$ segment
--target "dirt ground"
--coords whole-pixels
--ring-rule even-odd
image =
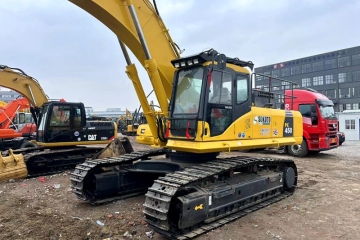
[[[212,239],[293,239],[359,239],[360,233],[360,163],[358,151],[360,143],[347,141],[339,148],[319,154],[315,157],[302,159],[295,159],[299,172],[298,188],[293,196],[265,208],[259,210],[220,228],[198,237],[199,240]],[[38,178],[9,181],[0,184],[0,239],[65,239],[100,240],[108,238],[117,239],[149,239],[146,233],[151,231],[144,222],[143,208],[144,196],[137,197],[99,206],[92,206],[78,200],[70,190],[70,171],[65,173],[44,177],[44,180]],[[289,159],[289,156],[273,153],[243,153],[237,152],[231,154],[237,154],[280,157]],[[143,149],[132,139],[135,150]],[[166,239],[155,233],[152,239]]]

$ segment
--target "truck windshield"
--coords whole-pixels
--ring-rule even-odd
[[[335,117],[334,109],[333,106],[327,106],[319,105],[320,110],[322,117],[326,118],[330,118]]]
[[[177,82],[177,86],[174,100],[175,104],[173,114],[197,114],[199,109],[201,91],[203,79],[204,69],[203,67],[196,67],[196,68],[180,70],[177,76],[178,78]]]

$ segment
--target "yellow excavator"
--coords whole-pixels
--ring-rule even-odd
[[[123,135],[129,136],[133,136],[137,134],[138,128],[140,125],[146,123],[146,119],[141,111],[140,113],[139,110],[135,110],[135,111],[132,115],[131,112],[126,109],[126,115],[120,120],[122,120],[121,123],[122,127],[121,132]]]
[[[284,146],[302,143],[302,115],[297,111],[275,110],[274,93],[253,90],[251,86],[255,75],[251,73],[254,63],[234,57],[229,57],[212,49],[181,58],[179,48],[172,40],[166,27],[160,16],[155,3],[145,0],[69,0],[96,18],[116,34],[127,64],[126,71],[133,84],[144,112],[154,148],[150,150],[136,151],[118,157],[84,162],[77,166],[71,177],[72,188],[77,197],[92,204],[97,204],[145,193],[144,214],[149,227],[161,234],[174,239],[190,239],[211,230],[258,209],[285,198],[293,193],[297,184],[297,168],[293,160],[286,159],[261,158],[236,154],[227,156],[219,153],[247,149]],[[160,111],[153,111],[148,102],[136,69],[127,52],[129,48],[147,71],[160,107]]]
[[[12,68],[4,65],[0,65],[0,85],[18,92],[26,98],[30,105],[30,111],[37,128],[36,135],[31,138],[15,138],[10,140],[13,142],[12,146],[20,146],[19,149],[10,148],[0,154],[0,181],[12,178],[16,178],[31,177],[59,172],[73,168],[78,164],[83,162],[88,158],[96,156],[101,152],[105,152],[104,147],[87,147],[83,145],[107,144],[111,144],[117,136],[117,128],[116,123],[109,121],[86,121],[85,106],[80,102],[65,102],[65,100],[50,100],[43,90],[38,81],[27,74],[19,68]],[[105,154],[101,156],[114,156]]]

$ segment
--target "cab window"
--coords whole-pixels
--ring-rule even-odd
[[[71,107],[69,106],[55,106],[54,105],[53,110],[51,114],[49,127],[61,126],[69,126],[70,124],[70,111]]]
[[[227,72],[213,71],[209,85],[209,89],[207,113],[207,121],[210,126],[210,136],[216,136],[221,134],[231,125],[232,121],[232,104],[232,93],[233,79],[233,75]]]
[[[240,75],[238,75],[237,78],[237,104],[239,104],[243,102],[247,101],[248,97],[248,78],[244,76]]]
[[[74,107],[74,128],[80,128],[81,126],[81,111],[80,107],[76,107],[78,106]]]
[[[19,122],[20,124],[24,124],[25,122],[25,114],[23,113],[19,113]]]
[[[232,101],[231,102],[232,86],[232,76],[230,73],[214,71],[212,74],[211,79],[209,90],[209,101],[210,103],[221,104],[231,105]]]
[[[299,105],[299,112],[303,115],[301,116],[306,117],[310,118],[311,116],[311,105],[309,104],[305,104],[303,105]]]

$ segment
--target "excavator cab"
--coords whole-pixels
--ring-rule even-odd
[[[85,125],[86,120],[84,108],[82,103],[50,102],[43,105],[40,111],[38,122],[37,141],[42,142],[56,142],[77,141],[77,137],[80,136],[79,132]]]
[[[215,59],[212,52],[203,52],[201,54],[171,61],[177,70],[174,78],[173,97],[170,105],[171,137],[178,138],[195,139],[199,121],[205,122],[203,136],[213,137],[223,134],[226,129],[237,119],[241,116],[250,111],[251,101],[251,87],[249,72],[244,67],[253,68],[253,62],[246,62],[236,59],[227,59],[223,54],[217,57],[221,59]],[[224,64],[214,63],[214,59],[220,63],[223,58]],[[226,64],[227,60],[231,60],[231,64]],[[229,136],[229,140],[233,140],[233,136]]]
[[[43,105],[40,110],[38,119],[37,142],[38,145],[49,143],[74,143],[71,145],[82,145],[85,141],[87,145],[90,142],[94,142],[106,140],[112,140],[116,134],[115,129],[115,123],[111,121],[104,122],[92,121],[86,121],[86,115],[83,103],[63,102],[48,102]]]

